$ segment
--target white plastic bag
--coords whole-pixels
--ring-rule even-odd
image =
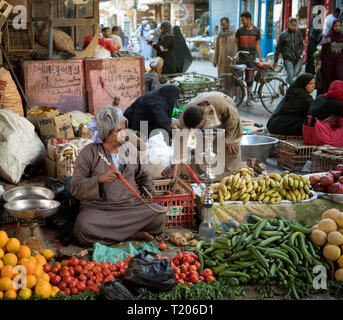
[[[25,118],[20,116],[9,110],[0,110],[0,176],[12,183],[17,184],[19,181],[27,165],[32,164],[32,165],[40,161],[43,161],[46,155],[46,150],[44,145],[38,136],[32,123]]]
[[[163,137],[163,133],[159,133],[149,139],[147,143],[148,155],[148,168],[154,179],[158,179],[163,178],[161,174],[164,169],[168,167],[172,164],[173,154],[173,148],[167,145]]]

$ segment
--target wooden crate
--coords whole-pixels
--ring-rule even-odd
[[[314,172],[326,172],[330,170],[334,170],[337,165],[343,163],[343,156],[341,155],[334,155],[326,153],[321,150],[317,150],[319,151],[313,152],[311,160],[311,171]]]
[[[301,171],[307,161],[311,160],[312,153],[319,148],[316,146],[309,146],[305,144],[303,140],[279,140],[278,161],[278,165],[286,169],[293,171]]]

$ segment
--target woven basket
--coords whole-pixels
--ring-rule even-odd
[[[302,140],[302,136],[292,136],[280,135],[272,134],[268,133],[268,136],[275,138],[279,140],[286,140],[284,141],[291,140]]]
[[[74,44],[72,38],[67,34],[61,30],[54,28],[54,33],[53,37],[54,41],[54,49],[55,49],[59,51],[64,51],[73,55],[77,54],[76,53]],[[39,36],[37,42],[41,45],[45,47],[49,47],[49,30],[46,26]]]
[[[314,172],[327,172],[327,171],[335,169],[335,167],[339,164],[343,163],[343,156],[339,156],[331,154],[326,153],[320,150],[313,152],[311,160],[311,171]]]
[[[312,157],[312,153],[319,148],[316,146],[311,146],[305,145],[303,140],[288,140],[284,141],[279,139],[278,163],[278,165],[286,169],[294,171],[301,171],[307,161],[311,160]]]

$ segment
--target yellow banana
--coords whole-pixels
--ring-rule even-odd
[[[226,201],[230,200],[231,196],[231,192],[230,194],[229,190],[224,198],[225,202]]]
[[[239,199],[240,194],[239,191],[236,192],[231,195],[231,200],[233,201]]]
[[[258,180],[258,183],[261,187],[265,182],[265,180],[261,177],[263,176],[259,176],[257,182]]]
[[[289,192],[286,193],[286,198],[288,201],[292,201],[292,198]]]
[[[301,202],[302,198],[302,195],[300,193],[296,196],[297,198],[297,202]]]
[[[285,198],[287,193],[286,189],[281,189],[280,193],[283,198]]]
[[[293,202],[297,202],[297,198],[292,190],[289,190],[289,193],[291,197],[291,199]]]
[[[285,189],[289,189],[289,180],[287,176],[283,178],[283,185]]]
[[[256,189],[255,191],[259,193],[260,192],[261,192],[262,187],[259,185]]]
[[[289,177],[288,178],[288,182],[290,187],[293,188],[294,186],[294,182],[293,178]]]
[[[254,169],[249,167],[249,171],[251,176],[254,177],[255,174]]]
[[[227,181],[227,185],[231,186],[233,182],[234,176],[235,175],[230,175]]]
[[[223,205],[224,203],[224,198],[223,194],[221,190],[219,190],[219,201],[220,205]]]
[[[308,195],[310,193],[310,189],[308,185],[305,185],[304,188],[305,191]]]
[[[265,198],[265,194],[263,193],[261,193],[257,200],[260,201],[261,201]]]
[[[252,192],[251,194],[250,192],[250,196],[251,200],[255,201],[257,198],[257,194],[255,192]]]
[[[220,184],[225,185],[226,185],[229,178],[229,176],[225,177],[220,181]]]
[[[240,171],[238,172],[245,173],[250,173],[249,169],[247,168],[242,168],[238,170]]]
[[[303,189],[305,185],[304,185],[303,181],[299,181],[299,188],[302,189]]]
[[[293,174],[289,174],[289,177],[295,180],[301,180],[299,175]]]
[[[247,185],[247,189],[246,192],[249,193],[253,190],[254,190],[253,186],[251,182],[250,181]]]
[[[228,191],[227,188],[225,184],[220,184],[219,187],[223,194],[223,198],[224,196],[225,198]]]
[[[254,190],[256,190],[257,189],[259,185],[257,181],[255,180],[252,181]]]
[[[273,189],[271,189],[266,192],[265,193],[266,196],[269,196],[275,192],[275,190]]]
[[[266,190],[267,186],[266,187],[266,182],[264,181],[263,185],[261,187],[261,192],[264,192]]]
[[[310,198],[309,194],[306,194],[305,199],[309,199]]]
[[[250,194],[247,194],[247,198],[246,196],[245,199],[244,198],[243,203],[247,203],[250,199]]]
[[[276,198],[276,202],[278,202],[282,201],[282,197],[280,196]]]
[[[289,173],[289,171],[283,171],[280,176],[283,177],[287,176]]]
[[[234,177],[233,179],[232,186],[235,187],[240,177],[239,173],[237,173]]]
[[[244,185],[244,186],[240,191],[240,195],[242,195],[246,193],[247,189],[246,185]]]
[[[299,188],[299,181],[297,180],[293,180],[294,182],[294,188],[297,188],[295,189]]]
[[[268,202],[270,200],[270,196],[266,196],[262,201],[264,202]]]
[[[280,196],[279,192],[275,191],[277,192],[275,192],[270,195],[272,198],[276,198]]]
[[[270,202],[271,200],[271,203],[275,203],[277,200],[277,198],[271,198]]]
[[[217,194],[213,194],[212,197],[215,201],[216,200],[219,198],[219,195]]]
[[[268,174],[269,177],[277,181],[281,181],[281,176],[279,174],[275,173],[272,173]]]

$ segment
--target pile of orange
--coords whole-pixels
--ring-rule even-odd
[[[18,297],[25,300],[29,299],[33,293],[46,299],[56,295],[59,289],[51,285],[49,275],[43,271],[43,265],[47,263],[47,261],[44,255],[38,254],[32,255],[31,250],[28,246],[21,245],[19,240],[15,238],[9,238],[6,232],[0,230],[0,299],[7,298],[16,299]],[[22,288],[18,288],[16,284],[23,284],[23,279],[25,279],[21,273],[19,265],[25,268],[21,270],[26,271],[26,287]],[[51,251],[49,252],[51,257]]]

